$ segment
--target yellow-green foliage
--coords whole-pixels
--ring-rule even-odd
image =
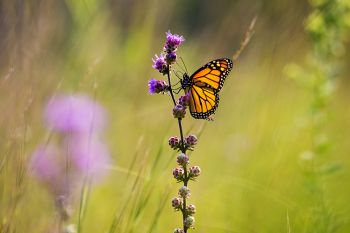
[[[47,232],[53,228],[56,216],[50,194],[33,178],[27,165],[33,149],[47,137],[42,121],[42,111],[50,96],[60,92],[84,92],[93,96],[107,108],[109,115],[109,127],[105,138],[108,142],[114,161],[110,168],[110,174],[104,184],[93,186],[86,203],[84,215],[81,219],[81,233],[112,232],[170,232],[181,223],[180,214],[174,212],[171,206],[171,194],[176,193],[179,186],[171,175],[176,155],[167,145],[167,138],[178,133],[177,122],[172,118],[170,97],[160,95],[150,96],[147,92],[147,81],[152,78],[159,78],[159,74],[151,68],[151,58],[162,48],[166,30],[183,35],[187,40],[178,52],[184,60],[190,73],[211,59],[232,56],[253,16],[259,14],[255,35],[251,42],[236,63],[221,93],[221,102],[213,123],[185,117],[184,130],[193,133],[202,132],[191,161],[202,168],[202,174],[196,182],[191,182],[192,201],[197,207],[195,232],[225,233],[230,232],[254,233],[287,232],[329,232],[346,233],[350,231],[350,206],[349,202],[350,184],[350,149],[349,72],[347,47],[349,39],[349,1],[320,0],[307,2],[286,0],[256,1],[184,1],[137,0],[133,1],[103,0],[71,0],[23,1],[1,0],[0,5],[0,232],[34,233]],[[73,208],[72,224],[78,224],[79,202]],[[339,171],[326,176],[318,173],[323,170]],[[292,77],[307,88],[301,88],[287,76]],[[316,194],[308,189],[317,185]],[[313,161],[317,153],[317,165]]]

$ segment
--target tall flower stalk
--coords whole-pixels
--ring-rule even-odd
[[[187,152],[193,150],[198,141],[196,135],[190,135],[184,138],[182,120],[186,114],[186,110],[189,105],[190,97],[186,94],[182,96],[177,100],[174,94],[171,82],[171,69],[177,58],[177,48],[185,41],[183,36],[178,35],[167,32],[166,35],[166,42],[163,48],[163,52],[158,57],[157,54],[153,60],[153,68],[157,70],[166,77],[167,81],[151,79],[148,83],[150,94],[161,93],[170,93],[173,106],[173,115],[175,119],[177,119],[180,136],[173,136],[169,138],[169,144],[171,148],[178,151],[177,161],[178,167],[173,169],[173,175],[177,182],[182,183],[182,187],[178,190],[178,196],[172,199],[172,205],[175,210],[182,212],[182,228],[176,228],[173,233],[186,233],[189,229],[194,227],[195,218],[193,216],[196,211],[196,207],[192,204],[188,204],[188,199],[190,196],[190,191],[188,184],[190,180],[194,180],[199,176],[201,171],[198,166],[194,166],[190,167],[190,158]]]

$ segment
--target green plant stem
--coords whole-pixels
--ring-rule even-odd
[[[185,154],[186,153],[186,149],[184,141],[182,123],[182,119],[177,117],[180,134],[181,140],[181,149],[180,147],[181,152]],[[168,65],[167,68],[167,75],[169,86],[169,90],[174,106],[176,105],[176,101],[172,89],[170,73],[170,65]],[[188,228],[185,225],[185,221],[187,216],[186,211],[186,198],[183,198],[183,206],[181,211],[183,216],[183,229],[185,233],[187,233]],[[185,165],[183,166],[184,172],[184,178],[183,183],[186,188],[188,185],[188,181],[187,166]]]

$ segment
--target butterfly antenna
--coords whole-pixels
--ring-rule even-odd
[[[184,65],[186,73],[188,74],[188,71],[186,66],[181,56],[180,58],[181,60],[183,65]]]
[[[176,61],[177,66],[184,72],[186,73],[187,71]],[[181,58],[181,57],[180,56],[180,58]]]
[[[180,81],[182,76],[180,73],[180,75],[177,73],[181,71],[179,71],[173,70],[174,73],[176,77],[177,77]]]

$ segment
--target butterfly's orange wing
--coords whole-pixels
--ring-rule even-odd
[[[188,90],[190,93],[191,98],[190,103],[190,110],[191,114],[194,118],[201,119],[207,119],[210,115],[214,114],[218,106],[219,102],[219,96],[218,94],[222,87],[227,76],[232,69],[233,65],[232,60],[226,58],[214,60],[208,63],[195,72],[191,77],[192,85]]]
[[[221,59],[214,60],[208,63],[199,69],[190,77],[194,84],[195,86],[199,83],[204,83],[211,87],[215,90],[220,91],[223,86],[225,80],[231,70],[232,70],[233,64],[232,60],[225,58]]]

